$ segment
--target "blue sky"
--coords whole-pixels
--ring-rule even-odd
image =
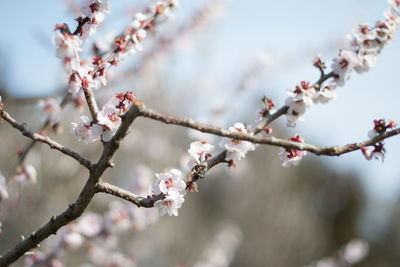
[[[320,52],[329,67],[332,58],[338,51],[338,45],[351,30],[359,23],[368,22],[372,24],[379,19],[383,19],[383,12],[387,5],[386,1],[359,0],[305,1],[247,1],[231,0],[227,6],[224,17],[210,29],[216,38],[211,43],[203,42],[212,52],[213,56],[208,65],[209,77],[223,88],[231,83],[225,80],[233,74],[239,74],[247,64],[262,54],[267,54],[272,60],[272,65],[267,68],[265,77],[266,85],[256,90],[253,95],[269,94],[279,106],[286,97],[285,90],[292,87],[301,80],[315,81],[319,74],[311,65],[311,58]],[[378,118],[393,119],[400,122],[400,115],[397,106],[400,95],[399,80],[400,40],[398,32],[391,44],[386,47],[380,56],[378,65],[368,73],[359,74],[353,73],[346,86],[338,89],[338,97],[327,105],[316,105],[306,112],[304,121],[289,133],[301,133],[307,142],[324,145],[343,145],[350,142],[367,140],[367,131],[372,128],[372,120]],[[61,78],[62,70],[59,60],[54,55],[54,48],[51,43],[54,25],[61,22],[66,22],[72,25],[74,16],[68,13],[61,1],[45,0],[39,2],[3,0],[0,12],[0,66],[5,75],[7,86],[12,94],[24,96],[46,94],[61,87]],[[323,162],[344,171],[353,170],[359,173],[367,189],[375,197],[386,200],[397,194],[400,187],[400,169],[397,153],[400,149],[400,138],[396,137],[386,141],[387,156],[384,163],[373,161],[366,161],[359,152],[333,158],[322,157]],[[107,29],[120,28],[128,18],[122,18],[123,11],[127,5],[134,5],[142,1],[127,1],[113,0]],[[181,8],[177,13],[174,24],[205,1],[181,1]],[[278,60],[283,58],[294,60],[286,66]]]

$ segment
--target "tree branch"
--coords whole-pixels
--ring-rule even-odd
[[[144,207],[149,208],[154,207],[154,203],[158,200],[160,200],[165,196],[162,194],[149,198],[143,197],[138,196],[131,192],[111,184],[105,182],[99,181],[96,185],[96,192],[110,194],[117,197],[128,201],[134,204],[138,207]]]
[[[283,139],[272,137],[258,137],[251,135],[231,132],[220,128],[197,122],[189,118],[184,118],[171,116],[156,112],[143,105],[138,106],[141,116],[159,121],[167,124],[171,124],[189,128],[200,131],[200,132],[213,134],[219,136],[226,137],[238,140],[248,141],[254,143],[282,147],[288,149],[305,150],[318,155],[336,156],[350,152],[359,149],[363,147],[372,145],[400,133],[400,128],[395,129],[384,133],[372,139],[359,143],[354,143],[346,145],[340,148],[336,146],[328,147],[324,147],[311,144],[303,144]],[[284,112],[284,108],[282,108],[276,113],[283,114]]]
[[[136,106],[132,106],[127,113],[123,116],[121,125],[114,136],[109,142],[105,144],[102,154],[98,162],[90,168],[90,174],[88,179],[77,200],[72,204],[63,212],[57,216],[52,217],[49,222],[33,233],[27,238],[23,240],[6,254],[0,258],[0,266],[6,266],[16,261],[28,251],[33,248],[37,247],[37,245],[51,235],[56,233],[61,227],[80,217],[89,204],[91,200],[97,191],[96,185],[106,169],[112,166],[111,160],[114,154],[119,147],[123,139],[128,132],[130,126],[134,120],[139,115],[139,111]],[[5,113],[0,109],[1,115]]]
[[[69,148],[62,145],[53,140],[49,137],[40,135],[41,134],[34,133],[28,129],[24,124],[19,123],[14,119],[6,112],[0,107],[0,116],[6,121],[13,127],[17,129],[25,136],[31,138],[35,142],[39,142],[47,144],[51,148],[57,150],[66,155],[78,161],[82,165],[89,169],[94,165],[91,162],[80,154],[74,151]]]

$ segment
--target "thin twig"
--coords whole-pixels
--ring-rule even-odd
[[[78,161],[82,165],[89,169],[94,165],[91,162],[80,154],[67,147],[64,146],[51,139],[50,137],[41,135],[33,132],[28,129],[25,125],[18,122],[13,118],[5,111],[2,109],[0,109],[0,116],[6,121],[13,127],[17,129],[25,136],[31,138],[35,142],[39,142],[47,144],[51,148],[57,150],[70,157]]]

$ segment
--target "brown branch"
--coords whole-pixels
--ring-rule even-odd
[[[35,142],[40,142],[46,144],[51,148],[59,151],[64,154],[69,156],[76,160],[82,165],[89,169],[94,165],[89,161],[89,160],[85,158],[80,154],[74,151],[69,148],[62,145],[53,140],[49,137],[38,134],[31,131],[23,124],[19,123],[0,107],[0,116],[6,121],[13,127],[17,129],[25,136],[31,138]]]
[[[88,107],[92,117],[92,119],[95,123],[97,120],[97,114],[99,111],[99,109],[94,95],[92,90],[90,88],[84,89],[82,88]]]
[[[99,181],[96,185],[96,192],[110,194],[117,197],[128,201],[134,204],[138,207],[144,207],[149,208],[154,207],[154,203],[158,200],[161,200],[164,196],[162,193],[156,196],[147,198],[148,197],[142,197],[138,196],[131,192],[121,188],[105,182]]]
[[[379,136],[361,143],[355,143],[346,145],[340,148],[336,146],[330,147],[323,147],[310,144],[302,144],[283,139],[272,137],[259,137],[252,135],[233,132],[198,122],[195,121],[189,118],[184,118],[171,116],[156,112],[148,108],[144,104],[137,107],[139,108],[141,116],[162,122],[167,124],[171,124],[185,127],[200,131],[200,132],[213,134],[218,136],[227,137],[234,139],[252,142],[253,143],[282,147],[288,149],[305,150],[313,153],[317,155],[326,155],[331,156],[336,155],[336,156],[356,150],[366,146],[372,145],[385,139],[400,133],[400,128],[390,131],[380,135]],[[281,111],[276,112],[281,114],[285,111],[283,107]]]

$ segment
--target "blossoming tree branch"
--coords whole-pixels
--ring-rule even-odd
[[[111,68],[117,67],[119,62],[145,49],[141,42],[161,23],[166,23],[171,14],[178,5],[177,1],[171,0],[157,2],[144,13],[137,13],[130,26],[114,39],[111,48],[89,59],[81,59],[82,45],[90,39],[110,12],[108,0],[87,0],[81,7],[81,16],[76,19],[78,25],[73,32],[67,24],[59,24],[55,26],[54,43],[57,49],[56,54],[61,60],[68,78],[65,95],[60,102],[50,99],[41,101],[40,105],[47,114],[47,119],[39,129],[31,129],[23,122],[18,122],[7,110],[7,103],[0,100],[0,118],[32,141],[20,152],[15,174],[6,179],[0,174],[0,201],[6,201],[9,197],[8,187],[13,183],[27,183],[36,181],[37,171],[33,165],[25,163],[26,157],[36,143],[41,143],[73,159],[89,171],[88,178],[77,199],[61,213],[52,217],[49,221],[25,238],[6,253],[0,257],[0,266],[7,266],[26,254],[30,266],[55,260],[48,255],[30,252],[51,235],[56,234],[60,236],[58,249],[80,246],[83,237],[89,238],[98,235],[106,224],[95,214],[85,211],[94,196],[99,193],[112,195],[118,198],[126,200],[138,207],[155,208],[161,216],[165,214],[177,216],[179,208],[183,205],[187,192],[197,191],[197,181],[205,176],[210,169],[221,163],[225,164],[229,168],[235,168],[248,152],[253,151],[260,145],[276,146],[280,148],[279,157],[283,167],[297,165],[308,152],[318,155],[335,156],[360,150],[367,160],[374,158],[383,160],[385,152],[383,141],[400,133],[394,121],[380,118],[374,120],[367,139],[340,146],[327,147],[306,143],[299,134],[287,139],[274,136],[270,123],[285,116],[287,127],[294,127],[302,120],[306,110],[318,104],[327,103],[336,97],[336,87],[344,86],[351,72],[363,73],[375,66],[380,52],[390,42],[400,23],[400,0],[389,0],[389,6],[384,12],[384,20],[378,22],[374,25],[361,24],[348,36],[346,44],[332,61],[330,72],[326,71],[326,65],[318,55],[312,63],[320,73],[320,79],[312,83],[308,81],[301,81],[290,90],[282,107],[276,109],[276,104],[267,96],[262,97],[263,108],[257,111],[255,121],[247,124],[238,122],[227,129],[212,126],[187,118],[160,113],[148,107],[131,91],[122,92],[117,94],[100,107],[96,101],[95,91],[107,84],[107,79]],[[163,123],[192,129],[222,137],[218,145],[199,140],[191,143],[187,151],[192,158],[188,163],[191,171],[186,173],[174,168],[155,174],[155,179],[150,190],[142,187],[139,194],[102,181],[104,171],[114,166],[113,157],[123,144],[124,139],[137,119],[148,119]],[[81,116],[80,121],[71,123],[70,132],[82,145],[97,142],[102,144],[103,150],[97,162],[92,162],[81,154],[49,137],[46,132],[49,128],[57,126],[59,113],[68,103],[74,103],[78,107],[86,103],[91,117]],[[115,225],[119,223],[125,207],[118,206],[110,210],[108,221]],[[85,223],[89,221],[98,227],[88,229]]]

